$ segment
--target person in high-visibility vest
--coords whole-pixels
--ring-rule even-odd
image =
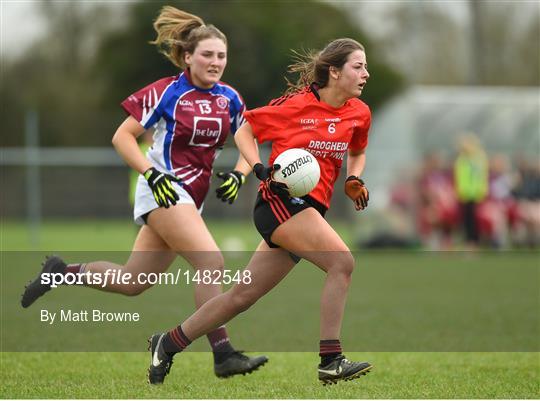
[[[487,156],[478,139],[474,134],[467,134],[461,138],[458,145],[459,151],[458,155],[454,164],[454,183],[457,197],[461,205],[463,227],[466,241],[468,245],[474,246],[478,245],[479,237],[476,215],[477,205],[485,199],[488,193],[488,187],[489,181]]]

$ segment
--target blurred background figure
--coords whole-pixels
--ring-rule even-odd
[[[513,237],[514,242],[516,246],[538,247],[540,244],[540,159],[537,158],[533,160],[528,159],[524,156],[520,156],[517,161],[517,183],[513,192],[516,200],[515,220],[514,224]]]
[[[476,249],[479,243],[479,227],[477,215],[478,213],[478,206],[487,196],[489,183],[488,178],[488,163],[486,154],[481,145],[477,136],[471,133],[461,135],[458,144],[458,154],[454,164],[454,182],[456,193],[460,206],[462,226],[466,244],[469,249]]]
[[[453,182],[452,171],[447,165],[442,151],[433,151],[425,155],[418,180],[418,207],[417,216],[419,233],[425,248],[432,250],[448,250],[452,248],[452,236],[459,222],[459,206]]]
[[[512,174],[510,162],[508,156],[498,153],[491,156],[489,162],[489,187],[486,199],[478,206],[477,213],[477,217],[479,233],[480,238],[483,244],[496,249],[507,248],[509,244],[509,238],[510,230],[516,219],[516,203],[512,196],[512,190],[515,184],[516,176]]]

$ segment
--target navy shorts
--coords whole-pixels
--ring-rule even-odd
[[[254,211],[254,221],[256,228],[270,248],[278,248],[279,246],[273,243],[270,238],[276,228],[294,215],[310,207],[315,208],[324,218],[327,208],[319,202],[309,196],[305,196],[300,198],[283,195],[279,195],[272,192],[265,186],[261,186],[256,201]]]

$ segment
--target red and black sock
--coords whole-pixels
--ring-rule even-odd
[[[163,339],[163,348],[166,353],[170,354],[174,354],[182,351],[192,342],[188,338],[184,333],[180,325],[176,327],[167,333]]]
[[[218,364],[221,363],[229,357],[231,353],[235,351],[230,342],[225,326],[222,326],[207,334],[207,337],[213,350],[214,362]]]
[[[72,273],[73,274],[84,273],[86,265],[85,263],[81,264],[80,263],[78,264],[68,264],[65,269],[64,272],[64,274]]]
[[[63,273],[64,275],[68,275],[68,274],[76,276],[77,280],[72,284],[77,285],[87,285],[84,274],[85,273],[87,264],[85,263],[78,263],[76,264],[68,264],[64,269]],[[81,275],[82,273],[82,280],[77,277],[80,273]],[[64,283],[62,283],[66,285],[68,284]]]
[[[336,339],[334,340],[320,340],[320,351],[319,355],[321,358],[321,366],[327,365],[333,359],[342,354],[342,350],[340,340]]]

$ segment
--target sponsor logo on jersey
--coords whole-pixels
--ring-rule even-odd
[[[343,160],[346,152],[348,148],[348,142],[328,141],[322,141],[310,140],[307,150],[316,157],[321,158],[332,158],[338,160]]]
[[[181,99],[183,100],[179,100],[178,103],[181,106],[186,106],[193,107],[193,102],[189,100]]]
[[[310,140],[308,147],[310,149],[320,150],[335,151],[343,151],[347,150],[348,146],[348,142],[323,141]]]
[[[195,116],[194,119],[192,136],[188,145],[194,146],[207,147],[211,147],[217,144],[220,138],[222,130],[222,118],[205,117]]]
[[[325,121],[331,123],[339,123],[341,122],[341,118],[325,118]]]
[[[228,105],[228,99],[222,96],[221,96],[216,99],[216,102],[219,108],[224,109],[226,109]]]
[[[316,130],[319,122],[319,119],[315,118],[301,118],[299,121],[301,125],[303,130]]]
[[[194,103],[199,104],[209,104],[209,106],[212,102],[212,101],[205,99],[198,99],[194,101],[196,102]]]

